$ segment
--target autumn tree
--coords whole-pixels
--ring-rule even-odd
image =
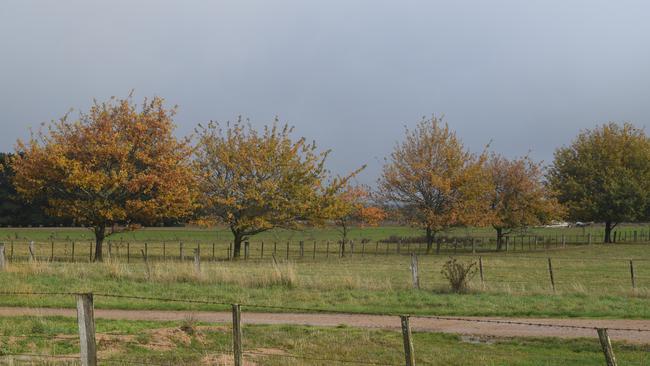
[[[620,222],[632,222],[647,219],[650,207],[650,141],[643,130],[629,123],[607,123],[595,129],[582,131],[569,146],[558,148],[555,153],[553,164],[549,171],[548,177],[551,187],[558,192],[558,200],[567,206],[569,217],[574,220],[605,222],[604,243],[612,242],[611,232]]]
[[[543,224],[562,216],[564,210],[552,193],[543,182],[543,173],[541,165],[526,157],[510,160],[493,153],[486,166],[492,181],[492,189],[490,193],[490,208],[493,214],[491,223],[497,234],[497,249],[501,249],[504,236],[519,228]]]
[[[387,217],[384,210],[373,203],[371,198],[370,189],[366,186],[346,184],[336,195],[332,196],[331,202],[327,208],[328,212],[327,216],[333,221],[340,230],[341,235],[342,255],[345,255],[349,230],[352,225],[361,225],[376,226]]]
[[[379,181],[380,193],[387,202],[402,213],[403,218],[409,223],[425,230],[427,243],[427,251],[431,250],[436,234],[453,226],[464,225],[483,225],[489,222],[490,215],[488,195],[491,183],[484,168],[485,154],[478,156],[468,152],[448,125],[436,117],[421,120],[414,130],[406,130],[405,140],[397,145],[383,169],[383,173]],[[436,254],[441,249],[438,241],[436,248]]]
[[[193,170],[188,158],[191,154],[189,142],[177,140],[173,135],[173,118],[175,110],[166,108],[162,99],[158,97],[145,101],[139,109],[130,98],[124,99],[112,98],[106,103],[95,102],[87,113],[81,113],[78,120],[70,121],[67,116],[51,123],[48,128],[32,135],[28,142],[18,141],[13,166],[15,173],[14,183],[19,194],[29,201],[44,199],[46,211],[54,216],[73,218],[76,223],[90,227],[95,235],[95,261],[102,261],[102,243],[107,236],[115,232],[117,227],[128,227],[138,224],[153,224],[170,217],[182,217],[192,211],[195,199]]]
[[[305,138],[292,139],[293,128],[276,121],[259,132],[240,118],[237,122],[224,124],[212,122],[205,126],[199,126],[197,130],[198,139],[196,148],[195,161],[202,197],[201,220],[205,223],[222,223],[228,226],[233,236],[234,244],[233,257],[240,257],[241,243],[251,236],[276,228],[298,229],[308,224],[325,222],[326,217],[326,206],[336,192],[346,183],[350,176],[329,180],[325,164],[329,151],[318,152],[315,142],[308,143]]]

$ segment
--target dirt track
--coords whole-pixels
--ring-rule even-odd
[[[595,330],[589,329],[546,327],[524,325],[471,322],[456,320],[443,320],[412,317],[411,322],[412,330],[451,333],[481,336],[512,337],[560,337],[564,338],[597,337]],[[242,312],[242,321],[246,324],[283,324],[325,326],[334,326],[345,325],[353,327],[385,329],[400,329],[399,317],[389,316],[339,314],[266,313]],[[649,330],[645,332],[609,330],[609,335],[614,340],[623,340],[635,343],[650,344],[650,320],[632,320],[572,319],[499,318],[474,317],[463,317],[463,319],[502,320],[520,322],[610,328],[631,328]],[[160,321],[172,321],[183,320],[191,313],[195,319],[204,322],[226,323],[233,320],[230,312],[171,311],[149,310],[119,310],[95,309],[95,317],[101,319],[147,320]],[[24,308],[0,307],[0,317],[15,316],[59,316],[76,317],[76,309]]]

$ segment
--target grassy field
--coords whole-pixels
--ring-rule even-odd
[[[90,233],[82,229],[0,229],[8,261],[0,276],[3,292],[94,292],[96,308],[200,310],[228,310],[230,302],[243,304],[243,311],[312,311],[316,309],[389,314],[544,317],[623,318],[650,319],[650,243],[624,243],[563,246],[552,238],[535,246],[521,238],[505,252],[494,252],[492,246],[477,244],[475,255],[469,247],[455,248],[447,244],[442,255],[426,255],[420,244],[402,244],[398,255],[396,244],[375,243],[390,236],[406,237],[420,235],[418,230],[402,227],[358,228],[351,236],[358,241],[342,259],[337,253],[338,232],[334,229],[314,229],[303,232],[278,231],[267,233],[252,241],[248,260],[228,261],[226,231],[183,229],[147,229],[111,238],[111,256],[105,263],[89,263]],[[384,364],[403,364],[402,340],[399,332],[341,327],[331,328],[296,326],[244,326],[244,344],[247,360],[257,365],[335,365],[333,359]],[[186,365],[227,363],[231,342],[230,324],[200,324],[190,319],[182,323],[97,320],[99,356],[106,364],[127,364],[134,360],[140,363]],[[414,338],[417,360],[420,365],[510,365],[603,364],[603,357],[596,340],[473,338],[441,334],[415,332]],[[73,318],[0,318],[0,364],[19,353],[57,355],[47,361],[65,363],[78,352],[77,328]],[[464,262],[482,262],[483,282],[478,271],[470,282],[470,291],[460,294],[452,293],[440,270],[451,255]],[[0,306],[75,307],[73,295],[44,296],[0,294]],[[614,343],[619,364],[640,365],[650,362],[648,346]],[[205,304],[102,296],[101,293],[158,298],[205,300],[222,304]],[[409,252],[418,252],[421,289],[412,288]],[[535,233],[549,238],[580,234],[581,229],[543,229]],[[470,231],[455,230],[452,235],[480,237],[490,231],[474,229]],[[197,272],[191,259],[193,249],[201,246],[201,272]],[[27,241],[36,240],[36,260],[28,262]],[[554,292],[549,281],[548,258],[552,259],[555,284]],[[44,360],[16,355],[26,364],[45,364]],[[629,238],[646,226],[624,226]],[[630,259],[634,265],[636,289],[631,286]],[[72,239],[76,241],[75,262],[72,262]],[[185,260],[181,260],[179,242],[183,241]],[[304,254],[300,255],[299,241],[305,241]],[[290,242],[289,261],[286,257],[286,243]],[[148,262],[141,256],[146,244]],[[277,306],[286,309],[264,308],[256,305]],[[217,250],[213,261],[212,242]],[[264,257],[260,245],[266,242]],[[593,236],[599,228],[591,228]]]
[[[115,260],[102,264],[66,263],[42,261],[10,263],[0,277],[4,291],[88,292],[143,296],[161,296],[185,299],[205,299],[219,302],[334,309],[334,310],[445,315],[478,315],[574,317],[650,318],[650,257],[646,244],[618,244],[573,247],[537,252],[486,253],[482,255],[484,283],[477,274],[472,278],[470,292],[466,294],[450,294],[447,283],[440,271],[448,256],[422,255],[419,259],[421,290],[412,289],[409,255],[354,255],[343,258],[336,257],[285,261],[281,258],[276,266],[271,258],[242,261],[203,261],[200,273],[196,273],[191,261],[157,261],[149,264],[149,271],[142,260],[130,262]],[[130,309],[224,309],[216,305],[191,305],[108,298],[97,298],[96,307]],[[74,307],[72,299],[63,297],[0,296],[0,305],[21,306]],[[556,292],[550,288],[547,257],[552,257]],[[636,290],[631,287],[629,259],[634,259]],[[461,255],[463,261],[476,261],[477,256]]]
[[[270,326],[248,325],[243,327],[243,346],[246,360],[256,365],[325,365],[340,364],[336,360],[357,364],[364,362],[391,365],[403,364],[403,350],[401,334],[395,331],[374,330],[343,327],[333,328],[294,326]],[[201,324],[188,319],[182,322],[158,322],[99,320],[97,324],[98,356],[101,364],[162,364],[166,365],[229,364],[232,326],[225,324]],[[597,340],[580,339],[569,341],[550,338],[542,339],[520,339],[476,338],[443,334],[414,332],[414,346],[417,365],[559,365],[602,365],[604,360]],[[42,364],[46,361],[65,363],[68,357],[76,357],[79,351],[75,319],[54,317],[46,318],[0,318],[0,363],[14,354],[44,354],[58,357],[49,359],[30,357],[34,364]],[[650,362],[650,347],[615,342],[613,346],[620,365],[643,365]]]
[[[232,235],[228,229],[222,227],[209,229],[193,227],[182,228],[145,228],[134,231],[115,234],[108,238],[114,241],[146,241],[155,242],[170,241],[199,242],[207,243],[216,242],[222,243],[232,241]],[[90,241],[95,239],[90,230],[83,228],[18,228],[0,227],[0,241],[27,241],[31,240],[47,242],[51,240],[60,241]],[[340,240],[341,235],[338,229],[334,227],[312,228],[295,231],[278,229],[262,233],[251,238],[251,241],[281,242],[292,241],[323,241],[327,240],[334,241]],[[374,241],[385,239],[393,235],[402,237],[423,236],[425,231],[403,226],[382,226],[380,227],[359,227],[350,229],[349,238],[359,242],[363,239]],[[598,223],[587,227],[555,228],[532,228],[514,233],[522,235],[560,236],[564,235],[568,237],[585,236],[591,233],[595,241],[601,240],[604,232],[604,227]],[[495,237],[495,231],[490,228],[454,228],[440,235],[463,237],[469,236],[478,237]],[[639,236],[643,233],[647,236],[650,224],[624,224],[615,229],[621,236],[627,233],[630,240],[635,230]]]

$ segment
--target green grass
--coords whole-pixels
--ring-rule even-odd
[[[246,359],[258,365],[333,365],[338,360],[398,365],[403,363],[403,350],[401,333],[394,331],[334,327],[280,326],[244,325],[243,330],[243,346]],[[213,363],[230,359],[232,327],[228,324],[191,324],[191,332],[180,328],[188,322],[160,322],[97,320],[98,355],[101,361],[121,364],[125,359],[149,364],[192,365]],[[594,339],[563,340],[552,338],[536,339],[476,338],[444,334],[414,332],[413,337],[417,365],[532,365],[601,365],[604,361],[598,342]],[[75,357],[79,350],[74,319],[57,317],[41,318],[12,317],[0,319],[0,360],[10,354],[28,353]],[[620,365],[642,365],[650,361],[650,347],[616,342],[612,345]]]
[[[228,228],[169,227],[171,228],[146,228],[129,232],[115,234],[109,237],[112,241],[148,241],[152,242],[173,241],[182,241],[190,243],[202,242],[207,243],[215,242],[224,243],[232,241],[232,236]],[[95,240],[92,231],[84,228],[13,228],[5,227],[0,229],[0,241],[27,241],[31,240],[47,242],[51,240],[60,241],[88,241]],[[282,242],[291,241],[333,241],[340,240],[340,231],[335,227],[325,227],[321,228],[307,228],[303,230],[288,230],[276,229],[253,236],[250,241]],[[423,236],[425,231],[403,226],[389,226],[375,227],[358,227],[350,229],[349,238],[358,241],[365,239],[372,241],[384,239],[392,235],[404,237]],[[564,235],[569,239],[586,236],[591,233],[594,241],[601,240],[605,229],[600,223],[591,226],[582,228],[575,227],[569,228],[532,228],[512,234],[530,235],[534,234],[549,237],[560,237]],[[469,236],[490,238],[495,236],[495,231],[490,228],[471,228],[460,227],[451,229],[441,235],[462,237]],[[627,232],[628,240],[632,240],[635,230],[639,236],[646,235],[650,229],[650,224],[625,224],[615,228],[622,238]]]
[[[88,292],[187,299],[205,299],[219,302],[333,309],[343,311],[366,311],[380,313],[402,313],[448,315],[464,315],[633,318],[650,319],[650,257],[647,253],[647,245],[616,244],[587,246],[536,252],[485,253],[482,257],[485,284],[477,274],[471,282],[472,291],[466,294],[450,294],[440,270],[447,256],[421,255],[419,261],[422,290],[412,290],[409,256],[357,254],[343,258],[306,258],[274,266],[271,259],[240,261],[203,261],[201,274],[197,275],[191,262],[161,261],[152,263],[148,274],[141,260],[130,263],[119,260],[103,264],[44,262],[9,264],[7,270],[0,273],[4,291],[66,292]],[[135,300],[98,297],[96,307],[130,309],[187,309],[220,310],[223,306]],[[19,306],[74,307],[71,296],[0,296],[0,305]],[[551,292],[546,257],[552,257],[557,292]],[[631,289],[628,258],[635,259],[636,290]],[[475,256],[460,256],[463,261],[477,260]]]

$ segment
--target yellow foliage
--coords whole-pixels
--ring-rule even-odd
[[[224,222],[234,235],[234,255],[239,256],[241,242],[248,237],[277,227],[297,229],[308,223],[318,223],[326,218],[325,207],[340,185],[345,184],[348,178],[338,178],[327,184],[328,175],[324,165],[329,151],[318,153],[315,142],[309,143],[303,138],[291,139],[292,128],[287,125],[279,125],[277,119],[271,126],[267,126],[260,132],[240,119],[236,122],[223,125],[213,122],[197,129],[198,140],[195,163],[202,195],[202,223]]]

